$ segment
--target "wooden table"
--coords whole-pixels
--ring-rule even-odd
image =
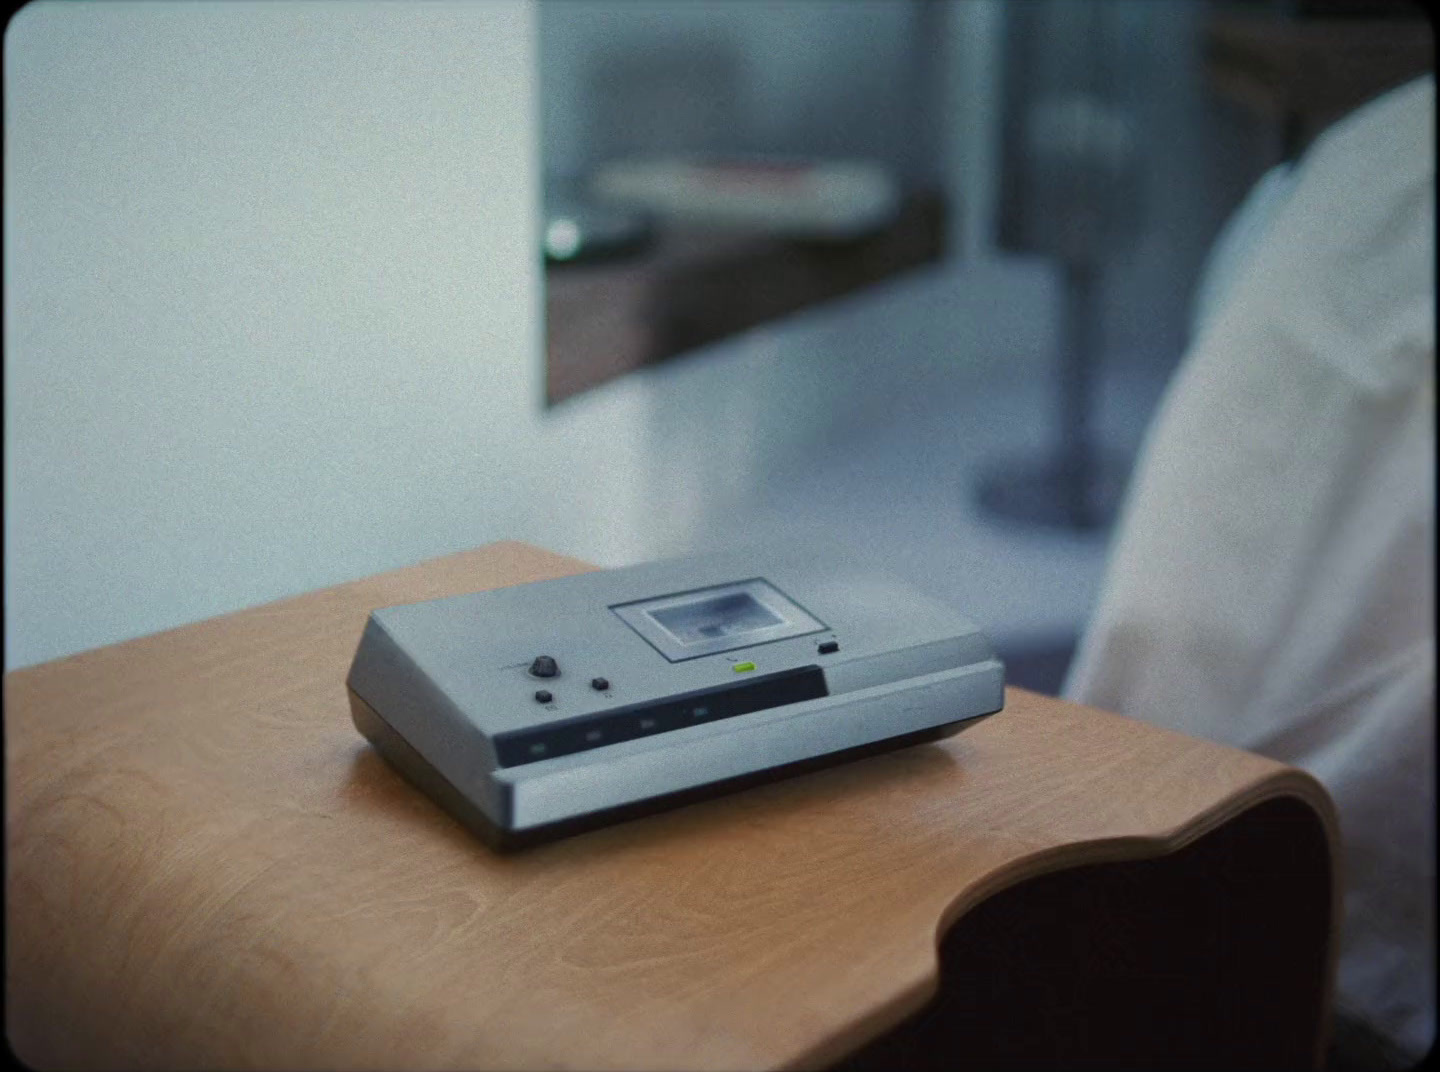
[[[1003,1061],[1076,1063],[1097,1056],[1144,1064],[1318,1064],[1328,1009],[1338,903],[1333,806],[1313,778],[1262,758],[1015,689],[1002,713],[958,737],[743,792],[506,857],[494,855],[389,769],[352,729],[343,678],[370,608],[568,574],[586,565],[523,545],[505,542],[6,675],[7,1031],[17,1054],[38,1067],[511,1068],[746,1068],[776,1066],[983,1067]]]

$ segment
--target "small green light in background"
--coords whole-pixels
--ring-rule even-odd
[[[755,670],[755,663],[746,661],[734,664],[733,669],[736,672],[747,672]]]

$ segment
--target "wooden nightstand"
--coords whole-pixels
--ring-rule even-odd
[[[1335,814],[1323,789],[1308,775],[1256,756],[1014,689],[1003,712],[963,735],[656,815],[504,858],[490,852],[380,760],[351,726],[343,681],[370,608],[574,573],[585,564],[509,542],[436,560],[6,675],[7,1029],[16,1054],[36,1067],[482,1068],[753,1068],[848,1063],[851,1068],[1119,1061],[1147,1066],[1318,1065],[1323,1049],[1338,920]]]

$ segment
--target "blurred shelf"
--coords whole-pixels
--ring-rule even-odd
[[[941,259],[945,233],[945,204],[938,192],[910,194],[891,224],[865,237],[847,241],[797,241],[764,233],[712,227],[665,226],[647,249],[630,258],[593,264],[546,265],[547,401],[552,404],[640,367],[653,364]]]
[[[1325,126],[1378,95],[1434,69],[1433,27],[1417,5],[1412,18],[1395,15],[1391,8],[1374,9],[1387,17],[1299,17],[1220,6],[1212,9],[1205,31],[1205,60],[1209,82],[1218,94],[1282,125],[1287,157],[1297,154]]]

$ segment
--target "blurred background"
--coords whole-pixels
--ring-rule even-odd
[[[520,538],[606,566],[775,539],[839,546],[894,569],[961,608],[995,638],[1015,683],[1055,692],[1099,586],[1112,516],[1149,417],[1187,344],[1214,242],[1250,189],[1342,113],[1434,66],[1432,36],[1417,7],[1404,2],[1147,0],[513,0],[469,3],[209,2],[29,4],[5,33],[5,661],[19,667],[501,538]]]
[[[781,440],[814,421],[813,433],[766,451],[750,482],[655,547],[662,552],[764,539],[840,540],[887,561],[971,612],[995,634],[1015,682],[1056,692],[1101,577],[1108,535],[1145,425],[1195,326],[1197,291],[1221,227],[1262,175],[1296,156],[1334,118],[1433,64],[1427,25],[1414,5],[1182,0],[792,0],[773,3],[541,0],[539,27],[547,271],[547,398],[556,404],[625,372],[696,352],[744,365],[744,347],[777,346],[792,354],[796,378],[735,427]],[[839,389],[802,384],[804,376],[845,383]]]

